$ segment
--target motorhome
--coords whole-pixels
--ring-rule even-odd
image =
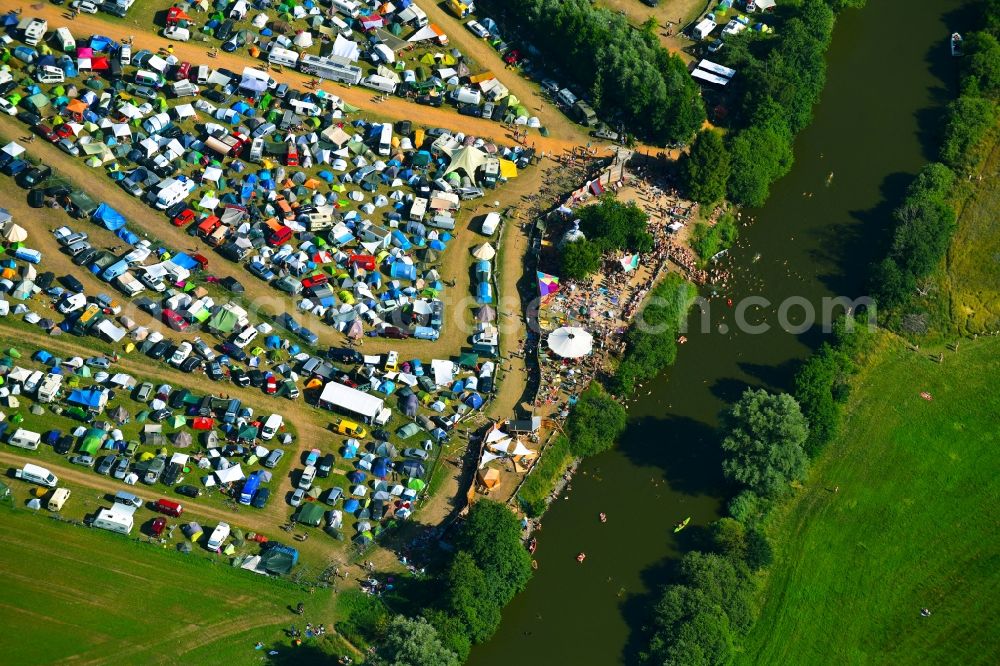
[[[41,435],[39,433],[22,428],[18,428],[9,438],[7,444],[29,450],[37,450],[41,441]]]
[[[222,546],[228,538],[231,530],[229,524],[224,522],[220,522],[213,531],[208,540],[207,547],[209,550],[216,551],[220,550]]]
[[[268,62],[273,65],[278,65],[290,67],[296,67],[300,57],[298,52],[276,46],[273,46],[268,53]]]
[[[122,534],[129,534],[134,526],[134,517],[135,507],[119,503],[115,503],[111,508],[102,508],[98,510],[91,524],[94,527]]]
[[[298,69],[303,73],[325,79],[353,85],[361,83],[363,73],[360,67],[354,65],[339,63],[329,58],[321,57],[308,54],[304,54],[299,58]]]
[[[30,46],[37,46],[42,40],[49,27],[46,20],[35,18],[26,18],[17,23],[17,28],[22,31],[23,37],[23,41]]]
[[[60,27],[55,31],[53,40],[62,50],[68,53],[72,52],[75,53],[76,45],[75,39],[69,29],[65,27]]]
[[[195,189],[196,185],[193,180],[181,180],[169,178],[160,183],[160,187],[156,197],[155,206],[159,209],[164,210],[187,199],[191,192]]]
[[[56,374],[50,373],[45,376],[37,390],[37,398],[40,403],[48,403],[53,401],[57,395],[61,387],[63,378],[62,374]]]

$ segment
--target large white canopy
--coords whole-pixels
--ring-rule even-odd
[[[592,335],[580,327],[561,327],[548,335],[548,347],[557,355],[564,358],[576,358],[584,356],[590,353],[593,347]]]

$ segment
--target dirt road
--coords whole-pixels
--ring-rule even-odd
[[[395,120],[407,119],[429,127],[443,127],[498,141],[512,143],[511,136],[499,123],[461,115],[449,108],[436,108],[420,105],[395,96],[376,103],[374,92],[365,88],[344,86],[326,81],[323,87],[352,105]],[[182,61],[228,68],[238,73],[254,62],[246,52],[227,53],[220,51],[215,59],[207,56],[208,45],[201,42],[172,42],[157,34],[154,26],[136,26],[132,28],[103,19],[100,15],[79,14],[72,22],[72,29],[75,35],[102,34],[117,40],[135,37],[135,48],[147,48],[155,52],[171,43],[174,48],[174,55]],[[47,19],[51,32],[71,22],[63,16],[66,10],[48,3],[31,7],[24,15]],[[581,146],[581,141],[573,137],[543,137],[534,131],[529,138],[539,150],[552,151],[572,150],[574,146]],[[312,78],[295,71],[270,72],[275,80],[305,90],[304,83]]]

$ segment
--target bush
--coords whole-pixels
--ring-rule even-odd
[[[563,278],[579,280],[583,279],[599,270],[601,266],[601,246],[587,239],[580,239],[575,241],[566,243],[560,250],[560,273]]]
[[[606,194],[595,204],[578,209],[580,228],[589,240],[597,243],[603,252],[617,250],[631,252],[650,252],[653,247],[653,240],[647,229],[649,216],[633,202],[623,203],[610,194]]]
[[[518,493],[518,499],[528,516],[537,517],[544,513],[547,506],[547,498],[573,458],[571,452],[568,438],[560,435],[545,448],[543,454],[521,486]]]
[[[926,165],[909,187],[904,202],[893,212],[896,225],[888,255],[879,265],[874,274],[872,290],[881,306],[891,309],[906,303],[913,297],[920,281],[928,276],[940,263],[949,245],[955,226],[955,212],[946,200],[956,179],[953,171],[943,164],[933,163]]]
[[[388,627],[391,617],[389,612],[381,599],[365,594],[359,590],[346,590],[337,596],[337,615],[342,618],[335,626],[345,639],[356,645],[364,646],[380,639]]]
[[[516,517],[505,505],[489,500],[479,500],[472,507],[456,539],[456,545],[459,551],[465,551],[485,577],[488,597],[497,609],[501,608],[519,592],[523,590],[531,576],[530,555],[522,544],[520,524]]]
[[[795,399],[787,394],[771,394],[763,390],[747,389],[739,401],[724,413],[722,430],[724,434],[722,445],[724,452],[723,470],[726,476],[765,498],[776,498],[786,493],[790,482],[804,479],[807,465],[807,459],[803,446],[808,437],[808,425]]]
[[[647,302],[631,325],[625,339],[626,347],[622,358],[610,383],[610,391],[620,396],[631,394],[637,383],[650,380],[674,362],[676,355],[677,336],[686,319],[688,310],[697,295],[697,288],[676,274],[670,273],[651,291]]]
[[[728,152],[720,136],[716,131],[705,130],[698,133],[689,152],[679,161],[679,170],[681,183],[689,198],[704,204],[712,204],[725,196],[726,184],[730,175],[730,160]]]
[[[410,619],[398,614],[388,625],[385,638],[379,650],[379,654],[388,666],[459,666],[459,661],[456,655],[445,647],[438,636],[435,627],[422,617]]]
[[[976,97],[962,96],[948,106],[948,113],[941,150],[941,160],[955,169],[965,169],[975,166],[980,160],[983,149],[980,145],[987,134],[994,126],[996,121],[996,105],[990,100]]]
[[[601,387],[596,381],[590,385],[579,397],[571,412],[566,424],[566,432],[569,438],[571,452],[578,457],[592,456],[612,448],[625,428],[627,416],[624,407]]]
[[[691,241],[691,246],[703,261],[707,261],[721,251],[732,247],[738,237],[738,229],[735,217],[727,212],[715,224],[711,226],[706,223],[700,222],[695,225]]]

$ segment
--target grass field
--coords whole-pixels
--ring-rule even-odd
[[[995,510],[1000,492],[996,471],[1000,399],[995,380],[1000,374],[1000,339],[963,342],[958,353],[946,353],[942,365],[894,343],[879,353],[854,388],[840,437],[830,444],[813,469],[806,490],[775,519],[769,530],[777,545],[762,616],[746,641],[740,664],[995,664],[1000,658],[996,637],[1000,627],[998,572],[1000,567]],[[934,613],[927,619],[919,614],[924,606]],[[928,392],[934,399],[925,401],[919,393]]]
[[[947,257],[947,269],[943,274],[940,285],[943,316],[947,334],[969,335],[1000,329],[1000,273],[997,269],[1000,258],[1000,237],[996,232],[996,213],[1000,208],[1000,190],[997,186],[994,174],[1000,169],[1000,141],[993,146],[981,169],[983,180],[974,182],[974,188],[961,210],[956,231]]]
[[[6,663],[23,665],[71,662],[77,664],[122,663],[260,664],[265,655],[253,648],[257,640],[287,656],[292,650],[281,630],[292,623],[323,622],[332,627],[330,591],[321,589],[310,595],[288,582],[267,579],[196,556],[186,556],[133,541],[120,536],[46,519],[31,512],[2,506],[0,510],[0,563],[4,581],[0,588],[0,606],[5,627],[0,637],[0,650]],[[300,601],[307,603],[305,618],[292,615],[289,609]],[[331,649],[336,639],[329,635],[310,653]]]

